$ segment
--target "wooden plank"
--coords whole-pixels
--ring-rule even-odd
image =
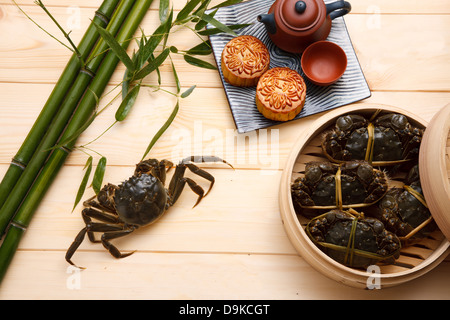
[[[182,254],[164,253],[146,253],[111,262],[108,258],[96,252],[89,253],[90,267],[80,273],[66,265],[62,260],[63,253],[50,251],[19,251],[2,285],[0,299],[107,299],[165,299],[169,300],[188,299],[243,299],[272,300],[283,299],[287,300],[308,299],[353,299],[357,300],[374,299],[449,299],[450,271],[450,262],[443,263],[427,274],[406,284],[383,290],[361,290],[348,287],[327,278],[310,267],[302,258],[290,255],[218,254],[206,254],[186,253]]]
[[[256,170],[234,170],[216,166],[224,169],[207,169],[217,180],[210,194],[196,207],[192,208],[198,198],[187,186],[176,204],[168,210],[166,215],[153,225],[138,230],[129,236],[115,241],[119,248],[126,251],[138,250],[143,251],[213,252],[248,253],[268,253],[275,254],[284,253],[295,254],[282,225],[278,205],[279,171],[261,173]],[[81,167],[66,166],[61,171],[39,207],[20,245],[22,249],[38,250],[43,247],[49,250],[67,250],[80,229],[84,226],[81,216],[82,205],[81,204],[72,212],[75,196],[83,174]],[[104,183],[118,184],[133,175],[134,167],[107,167]],[[84,251],[99,251],[109,255],[100,244],[92,244],[87,239],[73,259],[81,264],[90,264],[84,258]],[[196,181],[207,191],[209,182],[187,171],[186,175]],[[82,199],[86,200],[94,194],[90,188]],[[2,165],[2,176],[5,169]]]
[[[72,153],[38,210],[22,242],[0,290],[0,299],[288,299],[449,299],[449,257],[435,269],[418,279],[391,289],[379,291],[356,290],[332,281],[315,271],[295,252],[286,235],[279,215],[278,200],[279,179],[292,145],[301,133],[307,131],[318,115],[271,128],[266,133],[279,139],[261,145],[258,141],[265,141],[264,131],[239,136],[245,143],[240,145],[236,142],[227,148],[227,134],[238,139],[225,95],[217,72],[190,67],[178,56],[173,56],[184,89],[196,83],[198,87],[189,98],[182,100],[180,111],[174,123],[155,147],[150,156],[175,160],[185,155],[204,153],[217,153],[233,163],[237,170],[211,165],[204,165],[217,179],[213,192],[192,210],[196,197],[188,188],[184,191],[179,200],[158,223],[114,242],[124,251],[138,250],[133,256],[116,261],[98,244],[84,243],[72,260],[89,268],[80,274],[80,287],[76,288],[76,276],[64,259],[65,251],[83,224],[80,215],[81,205],[71,212],[76,191],[81,180],[86,155],[78,151]],[[427,2],[412,0],[357,0],[346,21],[357,54],[372,90],[372,97],[365,101],[399,106],[428,120],[449,101],[449,49],[450,3],[446,0]],[[0,0],[0,107],[3,116],[0,120],[0,177],[4,174],[11,158],[18,149],[41,109],[70,55],[68,51],[40,31],[8,1]],[[116,126],[89,147],[109,158],[104,182],[118,183],[130,176],[152,136],[172,111],[174,100],[170,95],[143,90],[134,109],[126,121]],[[46,4],[65,27],[73,30],[72,36],[75,42],[80,39],[101,0],[86,1],[46,0]],[[113,122],[117,101],[80,137],[79,144],[85,144],[94,139]],[[18,0],[32,17],[54,34],[60,33],[33,0]],[[173,34],[170,40],[181,49],[189,49],[200,40],[188,30],[180,30]],[[149,33],[157,26],[157,0],[141,26]],[[170,68],[167,63],[162,69],[164,89],[173,91],[174,83]],[[119,83],[124,70],[121,66],[113,77],[112,84]],[[174,8],[179,11],[186,0],[174,0]],[[206,182],[188,172],[189,176],[207,188]],[[73,25],[73,18],[79,13],[80,25]],[[149,77],[145,83],[156,84],[156,78]],[[84,198],[94,194],[90,188]],[[267,151],[273,152],[274,157],[267,157]],[[210,55],[207,61],[215,63]]]
[[[426,2],[418,0],[398,0],[394,2],[387,0],[359,0],[350,2],[352,5],[352,13],[381,14],[404,13],[427,14],[431,14],[435,13],[439,14],[446,13],[450,13],[450,7],[448,1],[444,0],[435,0]],[[47,7],[67,7],[74,6],[93,8],[98,8],[101,4],[103,0],[78,0],[75,5],[72,0],[46,0],[45,3]],[[185,2],[182,0],[172,1],[174,9],[179,10],[182,8]],[[24,5],[28,6],[33,5],[33,0],[15,0],[20,5]],[[11,4],[11,2],[7,0],[0,0],[0,4]],[[224,1],[213,0],[210,7]],[[157,0],[152,6],[152,8],[157,8]]]
[[[450,90],[450,67],[447,62],[450,56],[450,34],[444,31],[450,29],[450,15],[382,15],[378,24],[371,24],[367,15],[354,14],[345,19],[358,57],[372,90],[419,90],[423,91]],[[9,48],[16,48],[14,52],[6,50],[0,60],[0,82],[28,82],[33,78],[33,82],[54,83],[67,62],[70,52],[52,39],[46,36],[12,6],[5,6],[1,27],[8,31],[6,42]],[[220,87],[221,85],[217,72],[212,70],[200,70],[185,63],[180,55],[173,55],[182,83],[187,86],[192,83],[205,87]],[[169,43],[174,44],[181,49],[188,49],[200,41],[191,31],[185,29],[173,34]],[[30,7],[29,14],[52,32],[58,35],[58,32],[40,8]],[[81,28],[72,32],[74,40],[78,40],[87,26],[92,13],[92,9],[82,9]],[[161,69],[164,85],[174,85],[170,66],[166,63]],[[157,22],[148,14],[141,26],[148,33],[155,29]],[[112,79],[112,83],[120,83],[124,69],[120,66]],[[63,8],[57,7],[55,15],[64,16]],[[151,76],[145,81],[156,85],[156,78]],[[213,56],[206,56],[206,61],[215,64]],[[383,46],[378,45],[383,38]],[[130,52],[134,48],[133,44],[130,48]]]
[[[158,142],[151,154],[152,157],[172,159],[176,161],[185,156],[196,154],[215,154],[228,160],[237,168],[268,169],[282,169],[291,149],[292,144],[320,115],[314,116],[273,127],[265,131],[254,132],[243,135],[237,134],[228,103],[222,88],[196,88],[190,97],[182,100],[179,113],[173,124]],[[137,102],[129,116],[123,123],[118,124],[88,147],[108,157],[108,165],[133,165],[140,160],[150,140],[172,111],[174,104],[173,97],[164,93],[153,93],[149,90],[142,90]],[[50,84],[15,84],[1,84],[0,91],[1,98],[0,107],[5,116],[0,119],[0,140],[2,144],[0,151],[0,163],[7,164],[18,150],[40,111],[52,88]],[[364,101],[393,105],[421,115],[428,122],[436,112],[448,103],[450,93],[392,92],[373,92],[372,97]],[[115,111],[119,104],[118,100],[106,110],[80,138],[77,145],[83,145],[95,139],[113,123]],[[87,156],[83,153],[76,151],[67,160],[68,165],[84,165]],[[109,98],[104,98],[102,106],[109,102]],[[26,91],[28,95],[21,95]]]
[[[358,58],[372,90],[393,90],[446,91],[450,90],[449,82],[450,65],[444,61],[449,61],[450,53],[450,34],[442,31],[450,29],[450,16],[446,15],[439,16],[435,15],[382,15],[378,24],[372,25],[365,15],[351,15],[346,22]]]

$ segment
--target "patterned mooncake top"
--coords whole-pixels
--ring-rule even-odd
[[[245,75],[252,76],[256,74],[261,73],[266,70],[270,60],[270,55],[265,45],[256,37],[244,35],[234,38],[225,46],[223,54],[223,60],[229,70],[237,75]]]
[[[273,68],[269,70],[260,78],[257,89],[257,94],[259,95],[259,99],[268,107],[274,110],[283,111],[294,109],[305,99],[306,91],[306,87],[302,77],[295,71],[288,68],[277,67],[279,68]]]

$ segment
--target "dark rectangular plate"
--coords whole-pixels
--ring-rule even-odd
[[[358,60],[345,24],[344,17],[333,19],[331,31],[327,40],[337,44],[346,52],[348,63],[347,68],[344,74],[335,84],[323,87],[312,84],[304,75],[301,66],[301,55],[288,53],[275,46],[268,36],[264,25],[257,21],[257,15],[267,13],[274,0],[252,0],[231,6],[220,8],[215,15],[216,19],[226,25],[241,24],[252,24],[235,32],[239,35],[252,35],[263,41],[269,50],[271,57],[270,67],[288,67],[299,72],[304,78],[307,88],[307,93],[304,108],[294,120],[349,104],[370,97],[371,93]],[[232,35],[221,33],[210,36],[213,53],[217,63],[224,88],[238,132],[243,133],[276,125],[282,123],[270,120],[261,115],[257,109],[255,101],[256,87],[245,88],[233,86],[224,81],[223,75],[220,66],[222,52],[225,46],[233,37]],[[207,28],[214,28],[208,24]]]

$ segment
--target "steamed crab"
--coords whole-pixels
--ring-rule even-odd
[[[198,197],[194,208],[211,189],[215,181],[214,177],[206,171],[196,166],[193,162],[222,162],[229,165],[226,161],[214,156],[201,156],[184,158],[176,167],[168,188],[165,188],[166,174],[173,165],[171,161],[151,159],[143,161],[136,165],[134,175],[118,186],[107,183],[96,196],[84,202],[85,209],[81,212],[85,226],[78,234],[66,253],[66,261],[73,265],[71,258],[82,242],[87,234],[90,241],[96,243],[100,242],[114,258],[125,258],[134,252],[122,253],[109,241],[114,239],[128,235],[140,227],[146,226],[158,220],[169,208],[175,204],[187,183],[190,188]],[[210,182],[209,190],[205,193],[202,187],[190,178],[184,176],[186,169]],[[94,233],[102,233],[100,240],[96,240]],[[93,223],[92,219],[100,221]]]
[[[406,178],[403,188],[393,188],[389,189],[385,196],[380,200],[378,208],[374,216],[384,222],[387,229],[395,233],[404,240],[421,238],[433,231],[436,227],[423,195],[418,172],[418,166],[416,165],[410,171]]]
[[[347,266],[357,268],[364,268],[376,263],[393,263],[399,256],[401,245],[400,241],[396,235],[386,230],[382,222],[373,218],[367,218],[353,210],[348,211],[332,210],[311,220],[306,227],[306,231],[311,240],[326,254],[335,260]]]
[[[295,180],[291,187],[292,198],[295,205],[305,208],[327,209],[366,206],[378,201],[386,192],[388,188],[387,178],[383,172],[375,169],[371,165],[364,161],[351,161],[339,165],[328,162],[311,162],[306,164],[304,177],[300,177]]]
[[[376,117],[373,121],[356,114],[351,114],[339,117],[336,121],[335,128],[324,135],[322,142],[322,148],[326,156],[333,162],[338,162],[352,160],[365,160],[375,164],[385,165],[408,161],[417,158],[423,134],[423,130],[410,124],[406,116],[395,113],[390,113]]]

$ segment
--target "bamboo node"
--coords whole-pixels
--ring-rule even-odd
[[[95,77],[95,73],[86,67],[82,67],[84,68],[81,68],[80,73],[83,73],[87,75],[93,79]]]
[[[16,166],[22,169],[23,170],[25,170],[27,165],[22,162],[17,160],[13,158],[11,162],[11,166],[12,165]]]
[[[23,226],[23,225],[13,221],[12,223],[11,221],[11,226],[14,227],[15,227],[24,231],[28,230],[27,229],[27,227]]]
[[[96,11],[95,13],[95,17],[96,17],[102,20],[105,24],[109,24],[110,20],[110,18],[106,16],[106,15],[99,11]]]
[[[62,146],[60,146],[59,149],[68,154],[70,154],[71,150],[69,148]]]

